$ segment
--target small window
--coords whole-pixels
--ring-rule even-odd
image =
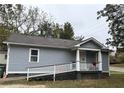
[[[39,49],[30,49],[29,62],[39,62]]]

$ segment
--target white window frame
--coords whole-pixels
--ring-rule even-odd
[[[40,52],[39,54],[40,50],[41,49],[34,48],[30,48],[29,51],[29,62],[31,63],[39,63],[39,58]],[[35,61],[31,61],[31,51],[33,50],[37,50],[38,52],[37,58],[38,57],[36,62]]]

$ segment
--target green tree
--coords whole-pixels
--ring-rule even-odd
[[[9,35],[10,33],[8,30],[7,26],[5,26],[1,24],[0,25],[0,49],[6,49],[6,45],[3,44],[3,41],[5,41]]]
[[[104,9],[97,12],[98,16],[98,19],[102,17],[105,17],[106,18],[106,22],[110,23],[109,24],[108,27],[109,25],[109,29],[108,33],[113,37],[107,39],[107,43],[106,44],[114,46],[118,49],[120,47],[124,48],[124,5],[122,4],[107,4]]]
[[[48,37],[52,37],[52,28],[53,24],[48,21],[43,21],[43,23],[39,25],[40,36]]]
[[[63,30],[62,26],[61,26],[57,23],[53,25],[53,38],[60,38],[60,34]]]
[[[11,4],[0,4],[0,17],[1,21],[0,23],[5,24],[3,25],[10,27],[8,28],[10,32],[21,33],[30,35],[31,34],[32,36],[32,32],[34,35],[35,33],[39,34],[39,29],[44,28],[40,25],[42,25],[46,26],[46,22],[48,26],[49,23],[50,24],[51,17],[49,17],[47,13],[39,9],[40,8],[30,6],[29,8],[25,7],[24,5],[18,4],[15,5]]]
[[[67,22],[65,23],[64,24],[63,31],[60,32],[60,38],[65,39],[73,39],[74,35],[73,27],[72,27],[71,23]]]
[[[74,35],[73,28],[69,22],[64,23],[64,25],[61,25],[57,23],[54,23],[54,21],[52,21],[52,17],[50,16],[45,12],[41,10],[37,7],[34,7],[30,6],[29,8],[24,6],[25,5],[17,4],[14,5],[10,4],[0,4],[0,24],[4,24],[3,30],[1,31],[6,31],[6,30],[11,33],[11,32],[18,33],[22,33],[28,35],[34,35],[46,37],[60,38],[65,39],[73,39]]]
[[[20,33],[28,35],[41,35],[41,30],[40,30],[41,28],[43,32],[44,30],[46,34],[45,35],[46,37],[50,35],[50,31],[51,31],[50,27],[51,23],[51,17],[49,17],[47,13],[41,10],[38,9],[40,8],[34,7],[30,7],[28,8],[23,5],[19,4],[14,4],[16,5],[10,4],[0,4],[0,46],[3,47],[4,47],[4,44],[2,42],[8,37],[9,33]]]
[[[19,33],[19,29],[18,28],[23,24],[25,20],[21,21],[23,20],[20,20],[22,16],[21,16],[23,8],[23,6],[19,4],[14,5],[10,4],[0,4],[0,16],[1,22],[0,23],[3,24],[5,25],[3,26],[7,26],[7,28],[10,32],[14,32]]]

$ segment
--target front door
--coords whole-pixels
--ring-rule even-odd
[[[87,55],[86,53],[87,59],[86,60],[88,64],[87,67],[89,70],[95,70],[97,65],[98,59],[98,52],[96,51],[87,51]]]
[[[86,51],[80,51],[80,62],[82,63],[86,63]]]

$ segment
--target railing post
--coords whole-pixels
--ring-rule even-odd
[[[80,71],[80,53],[79,49],[77,49],[76,54],[76,70],[79,71]]]
[[[53,76],[53,80],[55,83],[56,75],[56,66],[54,64],[54,69]]]
[[[73,66],[72,68],[73,64],[74,63],[70,64],[69,65],[69,70],[73,70]]]
[[[27,68],[27,82],[29,79],[29,68]]]

